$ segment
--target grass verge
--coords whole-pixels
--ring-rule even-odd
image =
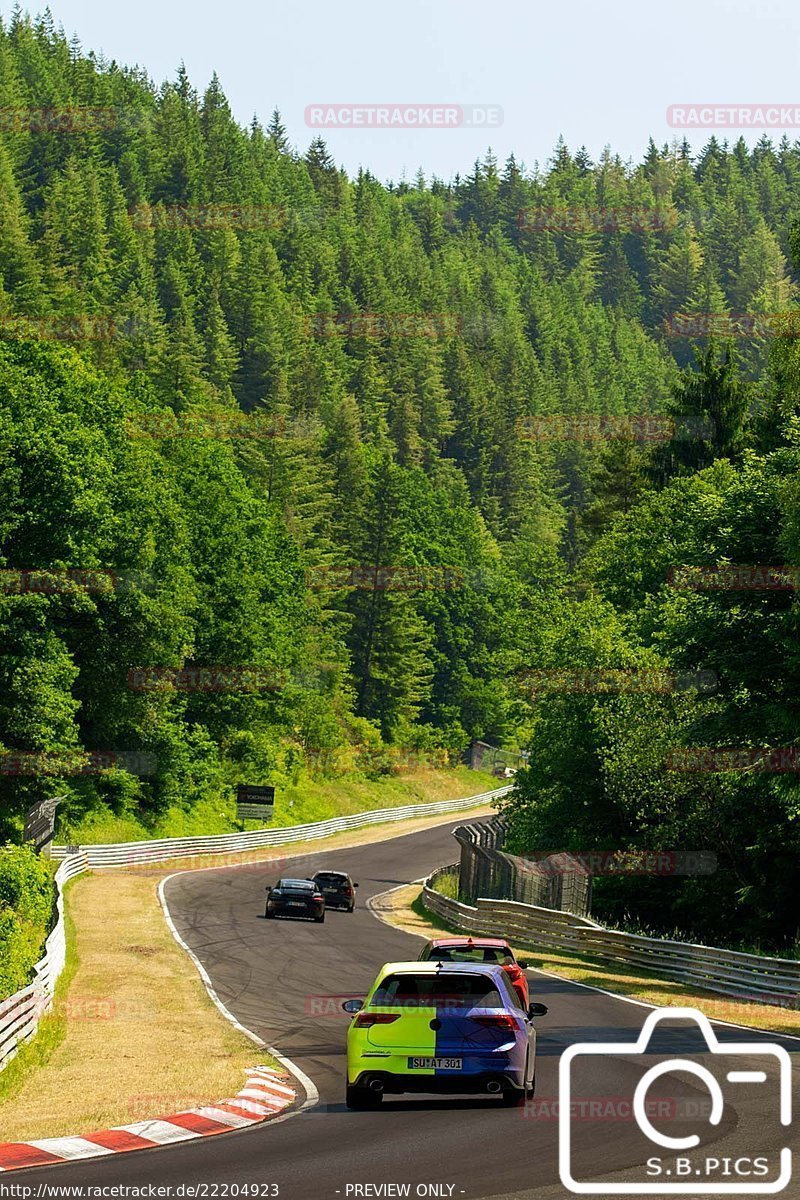
[[[466,797],[501,787],[505,782],[487,773],[460,767],[443,770],[422,767],[396,775],[383,776],[376,780],[354,775],[335,778],[301,777],[297,783],[278,787],[273,825],[282,827],[313,822],[375,809]],[[261,828],[257,821],[236,822],[233,797],[203,801],[188,811],[172,809],[165,813],[151,826],[144,825],[132,815],[117,818],[109,812],[97,813],[59,832],[57,841],[85,845],[185,836],[216,835]]]
[[[77,955],[75,949],[76,933],[68,903],[70,893],[76,882],[75,878],[67,882],[64,889],[65,924],[67,947],[65,965],[57,983],[53,1008],[40,1021],[36,1037],[32,1040],[23,1044],[9,1064],[0,1074],[0,1136],[5,1136],[3,1104],[17,1096],[22,1089],[26,1079],[30,1074],[47,1063],[56,1047],[60,1044],[66,1033],[65,999],[77,969]]]
[[[164,922],[154,880],[118,875],[89,873],[74,880],[66,895],[71,966],[65,980],[61,980],[53,1013],[38,1036],[0,1078],[0,1137],[9,1141],[84,1133],[178,1111],[231,1096],[243,1087],[246,1067],[271,1060],[216,1012],[190,959],[181,951]]]
[[[531,968],[548,972],[573,981],[599,988],[658,1007],[690,1006],[698,1009],[713,1020],[724,1021],[777,1033],[800,1034],[800,1012],[726,998],[681,982],[664,980],[649,972],[603,963],[588,956],[554,951],[515,943],[512,949],[527,960]],[[455,928],[423,908],[420,885],[414,884],[386,895],[378,907],[382,917],[410,932],[430,939],[437,931],[460,932]]]

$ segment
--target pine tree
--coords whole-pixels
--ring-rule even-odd
[[[4,290],[12,296],[17,312],[35,314],[43,299],[40,271],[29,238],[29,224],[13,173],[11,163],[5,147],[0,142],[0,281]]]
[[[718,458],[737,459],[744,447],[752,396],[752,385],[740,378],[736,356],[732,345],[722,350],[710,339],[706,349],[696,351],[694,366],[688,367],[677,378],[669,408],[676,425],[674,436],[654,458],[655,475],[662,480],[673,475],[701,470]]]
[[[746,241],[740,252],[740,264],[732,298],[737,310],[743,312],[757,311],[771,313],[781,313],[787,310],[793,295],[793,287],[788,274],[788,266],[777,239],[762,219],[754,232]]]
[[[703,254],[697,239],[690,230],[682,226],[677,231],[663,259],[653,291],[657,310],[665,316],[686,311],[696,294],[703,264]]]
[[[272,113],[270,121],[267,127],[267,135],[274,149],[280,153],[289,153],[290,149],[287,137],[286,129],[282,122],[279,110],[275,108]]]
[[[647,486],[645,455],[632,437],[622,437],[611,440],[601,456],[591,475],[591,487],[592,499],[581,515],[580,521],[583,527],[595,536],[603,530],[615,516],[627,514],[641,498]]]

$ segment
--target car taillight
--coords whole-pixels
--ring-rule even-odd
[[[471,1019],[484,1027],[503,1029],[511,1031],[517,1030],[517,1025],[512,1016],[504,1013],[476,1016]]]
[[[379,1024],[389,1024],[399,1019],[400,1013],[373,1013],[363,1012],[358,1014],[354,1023],[355,1027],[369,1027]]]

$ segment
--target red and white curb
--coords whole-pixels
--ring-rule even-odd
[[[156,1147],[227,1132],[267,1120],[286,1109],[295,1099],[296,1091],[287,1085],[285,1076],[268,1067],[261,1066],[248,1070],[246,1086],[234,1097],[216,1104],[80,1136],[72,1136],[20,1142],[0,1143],[0,1172],[4,1172]]]

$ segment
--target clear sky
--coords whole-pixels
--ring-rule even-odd
[[[364,164],[383,180],[423,172],[447,178],[468,170],[489,144],[502,162],[511,151],[529,166],[547,160],[560,133],[572,149],[584,143],[594,158],[608,145],[625,158],[640,159],[651,134],[659,145],[677,135],[667,122],[668,105],[789,104],[800,110],[800,3],[796,0],[582,0],[541,4],[540,0],[369,0],[300,0],[279,4],[272,0],[134,0],[50,0],[55,21],[91,48],[121,62],[143,66],[156,81],[173,77],[181,59],[201,92],[216,69],[237,119],[246,124],[255,112],[266,122],[275,105],[281,110],[291,141],[303,150],[318,131],[306,123],[308,105],[375,104],[494,105],[494,127],[384,128],[327,128],[322,132],[335,159],[351,172]],[[717,136],[757,138],[762,130],[716,129]],[[703,146],[709,133],[699,128],[687,134],[693,146]],[[791,139],[800,136],[799,127],[785,129]],[[4,17],[10,10],[9,0],[0,0]],[[770,133],[777,141],[784,130],[776,126]]]

